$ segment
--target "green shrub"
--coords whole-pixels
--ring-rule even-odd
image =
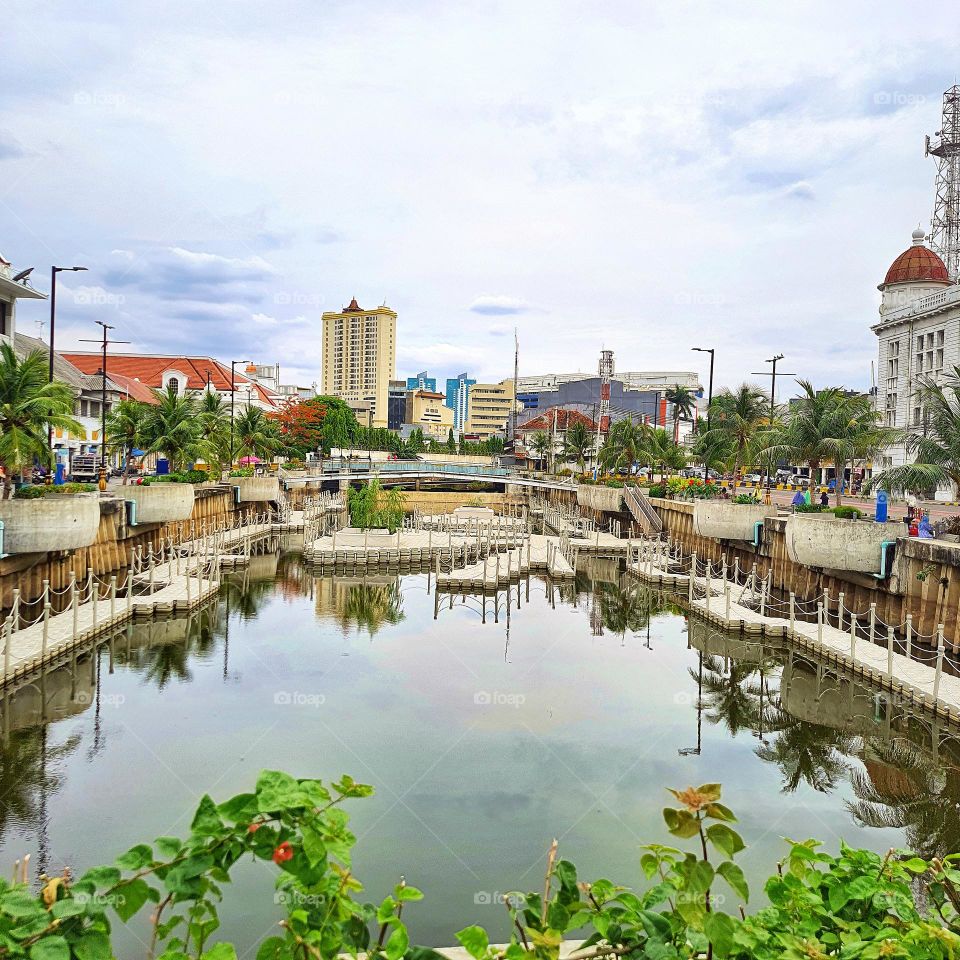
[[[752,505],[761,503],[760,502],[759,498],[752,494],[742,493],[744,494],[738,494],[732,498],[731,502],[737,504]]]
[[[232,478],[246,478],[255,476],[253,468],[248,467],[246,468],[238,468],[230,471],[229,476]]]
[[[651,497],[657,497],[661,498],[665,496],[667,491],[665,486],[661,484],[654,484],[649,487],[648,494]]]
[[[814,958],[945,960],[960,955],[958,854],[930,861],[893,848],[884,855],[843,845],[836,856],[821,850],[817,840],[786,841],[786,852],[762,887],[764,905],[748,913],[751,891],[741,865],[746,847],[732,811],[722,803],[719,783],[669,791],[677,803],[661,810],[672,844],[652,842],[640,848],[641,885],[635,891],[602,878],[587,882],[569,861],[557,858],[557,841],[550,848],[544,882],[537,891],[512,895],[504,900],[510,919],[510,944],[495,948],[483,926],[469,925],[455,935],[473,960],[550,960],[564,940],[577,940],[583,958],[774,960]],[[356,843],[343,802],[371,796],[373,788],[344,775],[337,783],[297,778],[280,771],[264,770],[252,790],[218,803],[204,794],[184,839],[167,835],[132,847],[109,864],[43,879],[39,889],[27,883],[26,869],[0,881],[0,919],[4,955],[11,960],[106,960],[119,954],[111,932],[137,918],[134,930],[151,917],[152,940],[148,955],[167,959],[235,960],[239,953],[229,942],[216,941],[222,900],[229,894],[232,869],[242,861],[260,861],[255,877],[275,880],[261,897],[283,908],[284,918],[262,942],[243,942],[240,955],[269,960],[320,960],[363,953],[372,960],[439,960],[438,953],[411,943],[406,924],[423,892],[401,880],[379,904],[354,899],[364,887],[351,871],[351,852]],[[922,906],[915,901],[914,887],[923,890]]]
[[[838,518],[845,519],[859,519],[864,515],[862,511],[852,506],[839,506],[833,508],[831,512]]]
[[[46,496],[65,495],[94,492],[98,489],[95,484],[71,482],[58,485],[51,485],[39,484],[22,486],[15,493],[15,499],[38,499]]]
[[[822,505],[818,503],[812,503],[810,504],[802,503],[795,506],[794,509],[796,513],[821,513],[825,511]]]
[[[610,488],[623,488],[625,485],[623,481],[618,479],[611,478],[605,481],[605,485]]]

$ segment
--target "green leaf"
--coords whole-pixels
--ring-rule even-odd
[[[403,924],[399,924],[392,932],[385,945],[385,952],[388,960],[401,960],[409,945],[409,939],[407,931]]]
[[[741,868],[731,861],[725,861],[717,867],[717,872],[740,897],[746,902],[749,900],[749,889],[743,872]]]
[[[714,912],[707,915],[704,921],[703,929],[714,949],[715,955],[724,956],[731,952],[735,945],[734,940],[734,935],[736,927],[734,920],[725,913]]]
[[[217,807],[210,796],[205,794],[201,799],[191,824],[191,831],[200,836],[219,836],[224,831],[224,825],[217,810]]]
[[[465,928],[456,934],[457,939],[470,955],[478,960],[485,955],[489,942],[488,935],[484,929],[476,925],[472,925]]]
[[[640,913],[640,919],[645,931],[649,937],[654,937],[662,939],[667,939],[670,935],[671,929],[669,920],[661,914],[650,910],[642,910]]]
[[[227,942],[219,942],[206,951],[201,955],[203,960],[237,960],[236,950],[232,944]]]
[[[287,943],[283,938],[277,937],[268,937],[260,945],[257,951],[256,960],[283,960],[291,956],[290,949]]]
[[[264,770],[260,774],[257,781],[256,789],[258,809],[262,812],[280,812],[304,806],[305,797],[296,779],[284,772]]]
[[[829,888],[828,899],[830,910],[835,913],[839,912],[849,901],[850,898],[847,889],[847,884],[842,881]]]
[[[929,865],[925,860],[915,857],[901,862],[901,866],[913,873],[920,874],[925,872],[929,869]]]
[[[707,838],[714,846],[729,858],[746,848],[740,835],[723,823],[718,823],[710,826],[705,831]]]
[[[701,860],[697,860],[693,864],[686,876],[687,886],[687,891],[696,894],[703,894],[709,889],[713,881],[714,875],[714,870],[709,862]]]
[[[395,917],[396,913],[397,903],[393,897],[387,896],[378,907],[376,915],[377,922],[381,924],[386,923]]]
[[[395,899],[399,902],[405,902],[418,901],[423,899],[424,895],[417,887],[397,885],[394,892]]]
[[[22,890],[14,890],[0,898],[0,910],[14,918],[21,919],[46,913],[38,898]]]
[[[849,899],[867,899],[871,897],[875,894],[879,887],[877,879],[871,876],[862,875],[856,877],[845,884],[846,888],[846,892]]]
[[[163,836],[155,839],[155,845],[158,852],[161,857],[168,860],[173,859],[178,856],[182,850],[184,845],[181,839],[174,837]]]
[[[225,801],[217,806],[217,811],[222,818],[233,823],[246,824],[253,820],[258,812],[257,799],[256,795],[252,793],[241,793]]]
[[[66,919],[70,917],[82,915],[86,912],[86,905],[82,900],[71,897],[53,903],[50,910],[51,916],[57,919]]]
[[[689,811],[670,808],[664,808],[663,815],[669,832],[676,836],[687,839],[697,835],[699,831],[699,821]]]
[[[575,866],[567,860],[559,860],[555,866],[555,873],[562,887],[566,890],[576,890],[577,884],[577,875]]]
[[[129,870],[134,871],[139,870],[151,863],[153,858],[152,848],[145,844],[138,844],[116,859],[115,864],[120,870]]]
[[[311,867],[315,866],[326,858],[327,852],[327,846],[321,834],[314,828],[306,825],[302,825],[301,830],[303,841],[303,850]]]
[[[70,960],[70,948],[66,939],[59,935],[50,935],[43,937],[30,947],[30,960]]]
[[[709,783],[701,785],[697,788],[697,792],[712,801],[719,801],[721,794],[721,784],[717,783]]]
[[[80,878],[80,882],[86,882],[91,883],[100,888],[111,887],[120,882],[121,878],[121,873],[116,867],[108,866],[98,866],[90,869]]]
[[[650,879],[656,875],[658,864],[657,858],[653,854],[647,853],[642,856],[640,862],[645,875],[647,879]]]
[[[102,932],[91,930],[74,942],[73,947],[77,960],[111,960],[113,953],[108,935]]]
[[[143,878],[138,878],[117,886],[113,895],[113,905],[116,912],[123,922],[127,922],[132,916],[138,912],[150,896],[150,888]]]
[[[729,808],[719,802],[714,802],[707,805],[704,809],[706,816],[715,819],[731,822],[735,822],[737,818]]]

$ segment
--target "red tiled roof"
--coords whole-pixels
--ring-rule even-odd
[[[362,308],[358,304],[355,297],[351,299],[349,306],[344,308],[343,312],[362,312]]]
[[[155,404],[157,399],[153,389],[136,379],[111,371],[108,375],[108,380],[112,382],[129,398],[151,404]]]
[[[591,418],[576,410],[567,410],[563,408],[551,408],[543,413],[517,426],[517,431],[523,433],[541,431],[550,432],[554,427],[554,421],[556,421],[556,429],[560,431],[565,430],[576,423],[581,423],[589,430],[593,431],[597,430],[597,425]]]
[[[150,356],[131,354],[116,354],[108,356],[108,378],[116,376],[138,381],[151,389],[160,389],[163,381],[163,373],[176,370],[187,377],[186,390],[201,390],[206,387],[208,379],[214,390],[230,392],[230,367],[210,357],[164,356]],[[95,373],[99,371],[101,362],[99,352],[87,353],[62,353],[63,358],[85,373]],[[234,375],[234,383],[238,388],[251,384],[263,402],[275,404],[279,398],[237,370]]]
[[[942,260],[936,253],[919,243],[915,243],[896,258],[886,273],[883,285],[899,283],[924,281],[949,282],[947,270]]]

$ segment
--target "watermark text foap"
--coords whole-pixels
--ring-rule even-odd
[[[112,707],[117,708],[123,705],[126,701],[126,695],[118,693],[110,694],[102,693],[99,699],[101,707]],[[95,693],[84,691],[77,691],[72,699],[73,702],[84,706],[91,704],[95,698]]]
[[[487,905],[502,906],[505,904],[514,908],[520,908],[524,906],[526,902],[526,898],[523,893],[516,891],[512,891],[504,893],[497,891],[475,891],[473,900],[474,904],[481,906]]]
[[[318,693],[312,693],[296,691],[291,692],[285,691],[275,691],[273,701],[275,705],[288,706],[307,706],[316,708],[324,704],[327,701],[325,695]]]
[[[506,706],[518,708],[524,704],[526,699],[525,695],[518,693],[495,691],[477,691],[473,698],[474,704],[482,706]]]

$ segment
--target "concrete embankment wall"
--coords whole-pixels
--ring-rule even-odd
[[[190,520],[168,524],[151,523],[133,527],[127,523],[126,512],[122,499],[122,489],[118,489],[115,496],[100,497],[100,522],[95,542],[90,546],[70,552],[55,552],[12,555],[0,560],[0,607],[8,609],[12,602],[14,589],[20,589],[23,602],[29,602],[43,595],[43,580],[48,580],[52,590],[62,590],[70,584],[71,572],[75,572],[78,582],[84,583],[91,569],[95,576],[104,579],[117,574],[119,584],[123,582],[131,550],[157,548],[164,537],[171,536],[178,537],[190,529]],[[197,488],[192,517],[196,525],[205,520],[222,519],[242,508],[235,505],[232,488],[224,485]],[[52,601],[55,612],[65,606],[65,597]],[[241,505],[246,513],[249,505]]]
[[[407,512],[419,511],[424,514],[447,513],[460,506],[481,506],[490,508],[499,513],[503,511],[506,504],[514,504],[525,502],[522,498],[501,493],[460,491],[423,491],[408,490],[404,492],[404,507]]]
[[[861,611],[868,610],[871,603],[877,603],[877,616],[887,623],[903,623],[907,614],[912,615],[914,629],[925,635],[935,634],[939,623],[944,623],[947,648],[960,648],[960,545],[942,541],[902,538],[898,540],[890,576],[881,580],[867,574],[830,570],[794,563],[788,555],[785,535],[786,517],[767,518],[764,522],[762,541],[758,548],[744,541],[723,541],[697,535],[693,523],[693,503],[650,498],[664,524],[664,531],[688,553],[695,551],[698,557],[720,562],[725,556],[729,565],[739,558],[740,568],[749,570],[756,562],[759,577],[772,573],[772,587],[806,600],[818,599],[826,588],[834,604],[843,591],[845,607]]]

